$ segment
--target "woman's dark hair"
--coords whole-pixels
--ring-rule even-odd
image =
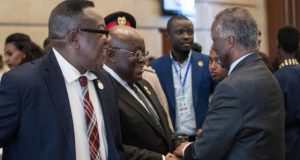
[[[22,63],[28,62],[38,58],[44,55],[44,53],[43,51],[38,45],[31,41],[30,37],[28,35],[21,33],[13,33],[6,38],[5,43],[6,44],[10,43],[14,44],[14,45],[18,50],[22,51],[25,55],[25,57]]]

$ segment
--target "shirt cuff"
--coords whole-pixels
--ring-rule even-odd
[[[162,156],[162,160],[165,160],[165,156],[163,154]]]
[[[184,157],[185,150],[189,145],[193,143],[194,142],[191,142],[189,143],[183,148],[182,155]]]

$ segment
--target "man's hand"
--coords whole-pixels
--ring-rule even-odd
[[[200,127],[199,129],[197,129],[196,134],[196,138],[197,140],[202,132],[202,129]]]
[[[183,142],[185,143],[182,143],[175,149],[174,154],[180,157],[183,157],[183,150],[185,147],[186,146],[191,143],[187,142]]]
[[[171,153],[168,153],[165,157],[166,160],[181,160],[181,158],[180,158],[175,155]]]

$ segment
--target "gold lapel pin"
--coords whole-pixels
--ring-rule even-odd
[[[198,66],[201,67],[203,67],[203,63],[200,59],[198,62]]]
[[[99,86],[97,87],[101,90],[104,89],[104,85],[103,84],[99,79],[97,85]]]
[[[151,95],[151,93],[148,88],[149,87],[144,86],[144,88],[149,95]]]

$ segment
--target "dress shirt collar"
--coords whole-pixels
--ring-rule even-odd
[[[70,83],[79,79],[80,76],[82,76],[78,70],[63,57],[54,47],[53,50],[53,51],[60,67],[61,69],[66,82],[66,83]],[[89,80],[93,80],[98,78],[92,73],[93,72],[88,71],[82,75],[86,76]]]
[[[177,63],[174,63],[179,65],[179,63],[181,67],[182,66],[187,65],[191,58],[192,52],[192,50],[190,50],[188,57],[184,62],[180,64],[179,62],[175,60],[172,54],[172,51],[170,51],[170,57],[172,61],[176,62]]]
[[[104,63],[103,68],[103,69],[107,71],[112,77],[118,81],[121,85],[126,86],[125,88],[128,87],[130,87],[126,81],[121,78],[118,74],[106,65]]]
[[[230,65],[230,68],[228,74],[229,76],[230,74],[237,65],[237,64],[250,55],[256,52],[251,52],[249,53],[248,53],[243,56],[239,58]]]

